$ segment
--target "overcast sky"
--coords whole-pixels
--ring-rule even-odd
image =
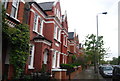
[[[83,43],[85,39],[85,35],[86,36],[89,34],[96,34],[97,31],[96,26],[96,15],[99,13],[106,12],[107,10],[108,14],[107,15],[101,14],[98,15],[98,21],[99,35],[105,36],[104,37],[103,41],[104,39],[105,48],[109,48],[108,53],[110,53],[110,54],[106,56],[109,57],[108,60],[112,59],[112,57],[117,57],[118,55],[118,1],[120,1],[120,0],[60,0],[61,7],[62,13],[63,15],[65,10],[67,11],[68,23],[69,28],[69,32],[73,32],[75,30],[76,32],[79,36],[79,41]],[[38,2],[43,2],[54,1],[56,0],[35,0]]]

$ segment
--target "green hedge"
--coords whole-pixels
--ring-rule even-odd
[[[64,69],[74,68],[76,66],[74,66],[70,64],[60,64],[60,67]]]
[[[75,66],[80,66],[80,64],[78,63],[75,63],[71,65]]]

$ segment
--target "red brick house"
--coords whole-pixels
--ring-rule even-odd
[[[52,61],[52,67],[53,69],[57,69],[60,68],[60,61],[61,47],[61,38],[62,24],[62,17],[61,13],[60,2],[58,1],[54,1],[56,2],[49,2],[39,3],[39,4],[43,10],[47,13],[48,17],[47,15],[46,21],[50,22],[52,23],[46,23],[46,27],[45,28],[46,32],[43,33],[45,33],[45,37],[52,41],[52,50],[51,48],[52,52],[52,56],[53,54]],[[49,31],[51,32],[48,32]]]
[[[59,72],[57,76],[56,74],[57,79],[64,79],[65,71],[67,70],[60,69],[60,64],[64,64],[68,63],[67,57],[68,55],[67,51],[68,45],[68,27],[67,16],[66,11],[64,15],[61,14],[61,12],[60,1],[58,0],[51,2],[37,3],[33,1],[34,2],[26,2],[23,0],[13,0],[13,2],[5,2],[3,3],[5,8],[6,8],[7,13],[6,14],[8,17],[7,22],[10,27],[15,27],[16,24],[19,24],[24,23],[29,25],[30,35],[30,57],[29,55],[28,60],[26,63],[25,72],[26,74],[30,74],[33,72],[40,72],[44,67],[45,72],[48,72],[54,75],[55,72]],[[11,65],[9,65],[9,54],[8,54],[10,46],[8,44],[6,39],[4,42],[3,40],[3,49],[2,58],[3,72],[2,74],[7,76],[8,80],[9,79],[12,77],[13,69]],[[64,71],[64,72],[62,75],[61,72]],[[70,51],[72,52],[71,49]],[[7,1],[9,0],[5,0]],[[61,73],[61,77],[60,75]]]
[[[53,76],[57,77],[57,79],[65,78],[59,75],[60,74],[62,75],[61,71],[67,71],[65,70],[60,69],[60,64],[65,63],[67,63],[67,44],[68,32],[67,17],[66,12],[64,16],[61,15],[60,1],[58,0],[57,0],[53,2],[49,2],[39,3],[40,7],[46,12],[48,16],[46,18],[46,22],[50,22],[48,23],[46,23],[44,34],[45,34],[44,36],[48,39],[52,41],[52,49],[51,47],[52,53],[52,72]]]
[[[6,8],[6,13],[7,17],[6,22],[9,26],[10,27],[14,27],[18,24],[19,24],[23,23],[24,9],[25,1],[23,0],[10,0],[12,1],[8,0],[5,0],[3,3],[5,10]],[[13,67],[10,63],[9,65],[9,51],[11,47],[9,45],[8,40],[4,39],[3,41],[2,39],[2,73],[3,79],[6,78],[11,79],[11,78],[13,74]]]
[[[46,21],[47,14],[44,11],[36,2],[26,2],[26,6],[25,9],[26,9],[25,11],[28,17],[25,18],[25,22],[29,25],[30,33],[30,54],[27,65],[26,66],[26,73],[30,74],[32,72],[40,72],[42,70],[43,66],[46,72],[50,72],[51,74],[51,67],[52,69],[51,63],[52,65],[51,59],[52,61],[51,57],[52,58],[51,50],[52,44],[52,40],[50,40],[50,39],[46,37],[46,33],[44,32],[49,31],[46,28],[46,27],[48,23],[50,24],[52,24],[48,22],[50,21]],[[29,11],[26,10],[28,9]]]
[[[67,18],[66,14],[62,17],[61,13],[60,2],[58,1],[54,1],[56,2],[46,2],[42,3],[30,2],[25,4],[26,9],[25,12],[25,20],[24,22],[29,25],[30,29],[30,56],[28,62],[26,66],[26,73],[29,73],[39,71],[39,73],[42,69],[43,67],[43,65],[46,70],[46,72],[52,73],[52,71],[60,71],[60,63],[67,63],[67,43],[68,33]],[[64,44],[62,43],[63,41],[64,43]],[[29,10],[28,8],[29,6]],[[64,35],[64,39],[63,37]],[[28,10],[30,11],[27,11]]]
[[[64,15],[62,15],[62,27],[63,25],[61,36],[61,43],[62,41],[61,46],[61,51],[62,53],[60,57],[60,64],[67,64],[68,63],[67,60],[68,52],[67,54],[68,42],[68,28],[67,15],[66,10]]]
[[[75,56],[77,59],[79,57],[81,53],[80,48],[81,44],[80,46],[78,35],[77,36],[75,32],[68,32],[68,54],[69,52],[68,59],[68,63],[73,63],[73,61],[72,57]]]

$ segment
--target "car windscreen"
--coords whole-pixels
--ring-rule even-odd
[[[112,70],[114,68],[110,67],[103,67],[103,70],[108,71],[108,70]]]

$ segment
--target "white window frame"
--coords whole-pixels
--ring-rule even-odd
[[[41,23],[40,21],[40,33],[39,31],[40,35],[43,35],[43,26],[44,20],[41,20],[40,18]]]
[[[56,25],[54,25],[54,39],[55,39],[59,42],[61,42],[61,29]]]
[[[54,28],[55,28],[54,31],[54,39],[57,39],[57,32],[58,26],[55,25]]]
[[[55,51],[52,58],[52,68],[55,68],[56,66],[56,53],[58,52]]]
[[[34,61],[34,56],[35,46],[32,44],[29,45],[32,46],[32,53],[30,54],[31,58],[31,60],[29,61],[31,61],[29,65],[28,64],[28,69],[34,69],[33,65]],[[31,49],[30,50],[31,52]]]
[[[15,0],[18,2],[17,5],[14,5],[15,1],[13,0],[12,5],[12,9],[15,8],[17,10],[14,12],[15,14],[13,17],[12,13],[13,15],[13,11],[11,9],[11,17],[15,18],[16,20],[18,12],[19,0]]]
[[[48,58],[48,51],[45,51],[44,56],[44,64],[47,64]]]
[[[34,32],[38,32],[38,14],[36,12],[34,15],[34,20],[33,24],[34,22],[33,26],[33,30]]]
[[[68,37],[66,37],[66,47],[68,42]]]
[[[54,14],[56,15],[56,7],[54,10]]]
[[[58,18],[58,9],[56,9],[56,15]]]
[[[66,43],[65,45],[66,41],[66,35],[64,35],[63,38],[63,44],[65,47]]]
[[[57,58],[57,66],[59,69],[60,65],[60,53],[58,53]]]
[[[58,41],[61,42],[61,29],[59,27],[58,36]]]

